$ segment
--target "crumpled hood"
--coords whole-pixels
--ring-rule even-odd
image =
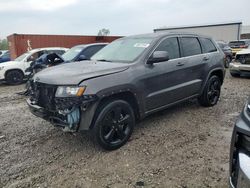
[[[235,54],[238,55],[250,54],[250,49],[244,49],[240,50],[240,51]]]
[[[91,78],[98,77],[123,71],[127,69],[128,68],[128,64],[122,63],[106,62],[86,61],[81,61],[83,62],[79,62],[67,63],[52,67],[47,68],[35,74],[33,79],[35,82],[39,82],[54,85],[77,85],[84,80],[90,79]]]

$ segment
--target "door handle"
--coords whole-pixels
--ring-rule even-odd
[[[183,66],[184,64],[185,63],[179,62],[178,62],[176,66]]]
[[[204,57],[203,60],[205,61],[209,60],[209,57]]]

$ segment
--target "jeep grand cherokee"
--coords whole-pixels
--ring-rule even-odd
[[[27,102],[32,113],[51,122],[52,124],[63,127],[64,130],[71,131],[75,131],[90,130],[97,143],[105,149],[110,150],[117,149],[126,143],[132,133],[136,120],[140,120],[152,113],[166,108],[180,102],[193,98],[198,98],[199,103],[204,106],[212,106],[216,104],[220,96],[220,92],[224,77],[224,54],[211,38],[192,34],[170,33],[153,33],[126,37],[116,40],[105,47],[92,57],[91,60],[84,63],[77,63],[65,64],[43,70],[35,75],[33,79],[32,89],[32,93]]]

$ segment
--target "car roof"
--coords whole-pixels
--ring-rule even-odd
[[[88,44],[82,44],[71,47],[73,48],[74,47],[83,48],[91,46],[105,45],[109,44],[107,43],[92,43]]]
[[[60,47],[48,47],[44,48],[39,48],[33,49],[29,51],[28,52],[32,53],[44,50],[68,50],[68,48]]]
[[[198,37],[212,38],[208,36],[207,36],[194,33],[188,32],[171,32],[165,31],[167,32],[159,32],[144,34],[134,35],[126,37],[123,38],[153,38],[151,39],[156,38],[154,39],[161,38],[166,36],[177,35],[182,35],[189,36],[187,35]]]

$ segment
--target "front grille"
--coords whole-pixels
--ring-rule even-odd
[[[57,88],[58,87],[54,85],[50,85],[37,82],[33,82],[32,84],[32,88],[33,92],[32,93],[32,97],[33,101],[35,101],[37,105],[38,105],[46,109],[51,110],[55,110],[55,104],[54,100],[55,94]]]

